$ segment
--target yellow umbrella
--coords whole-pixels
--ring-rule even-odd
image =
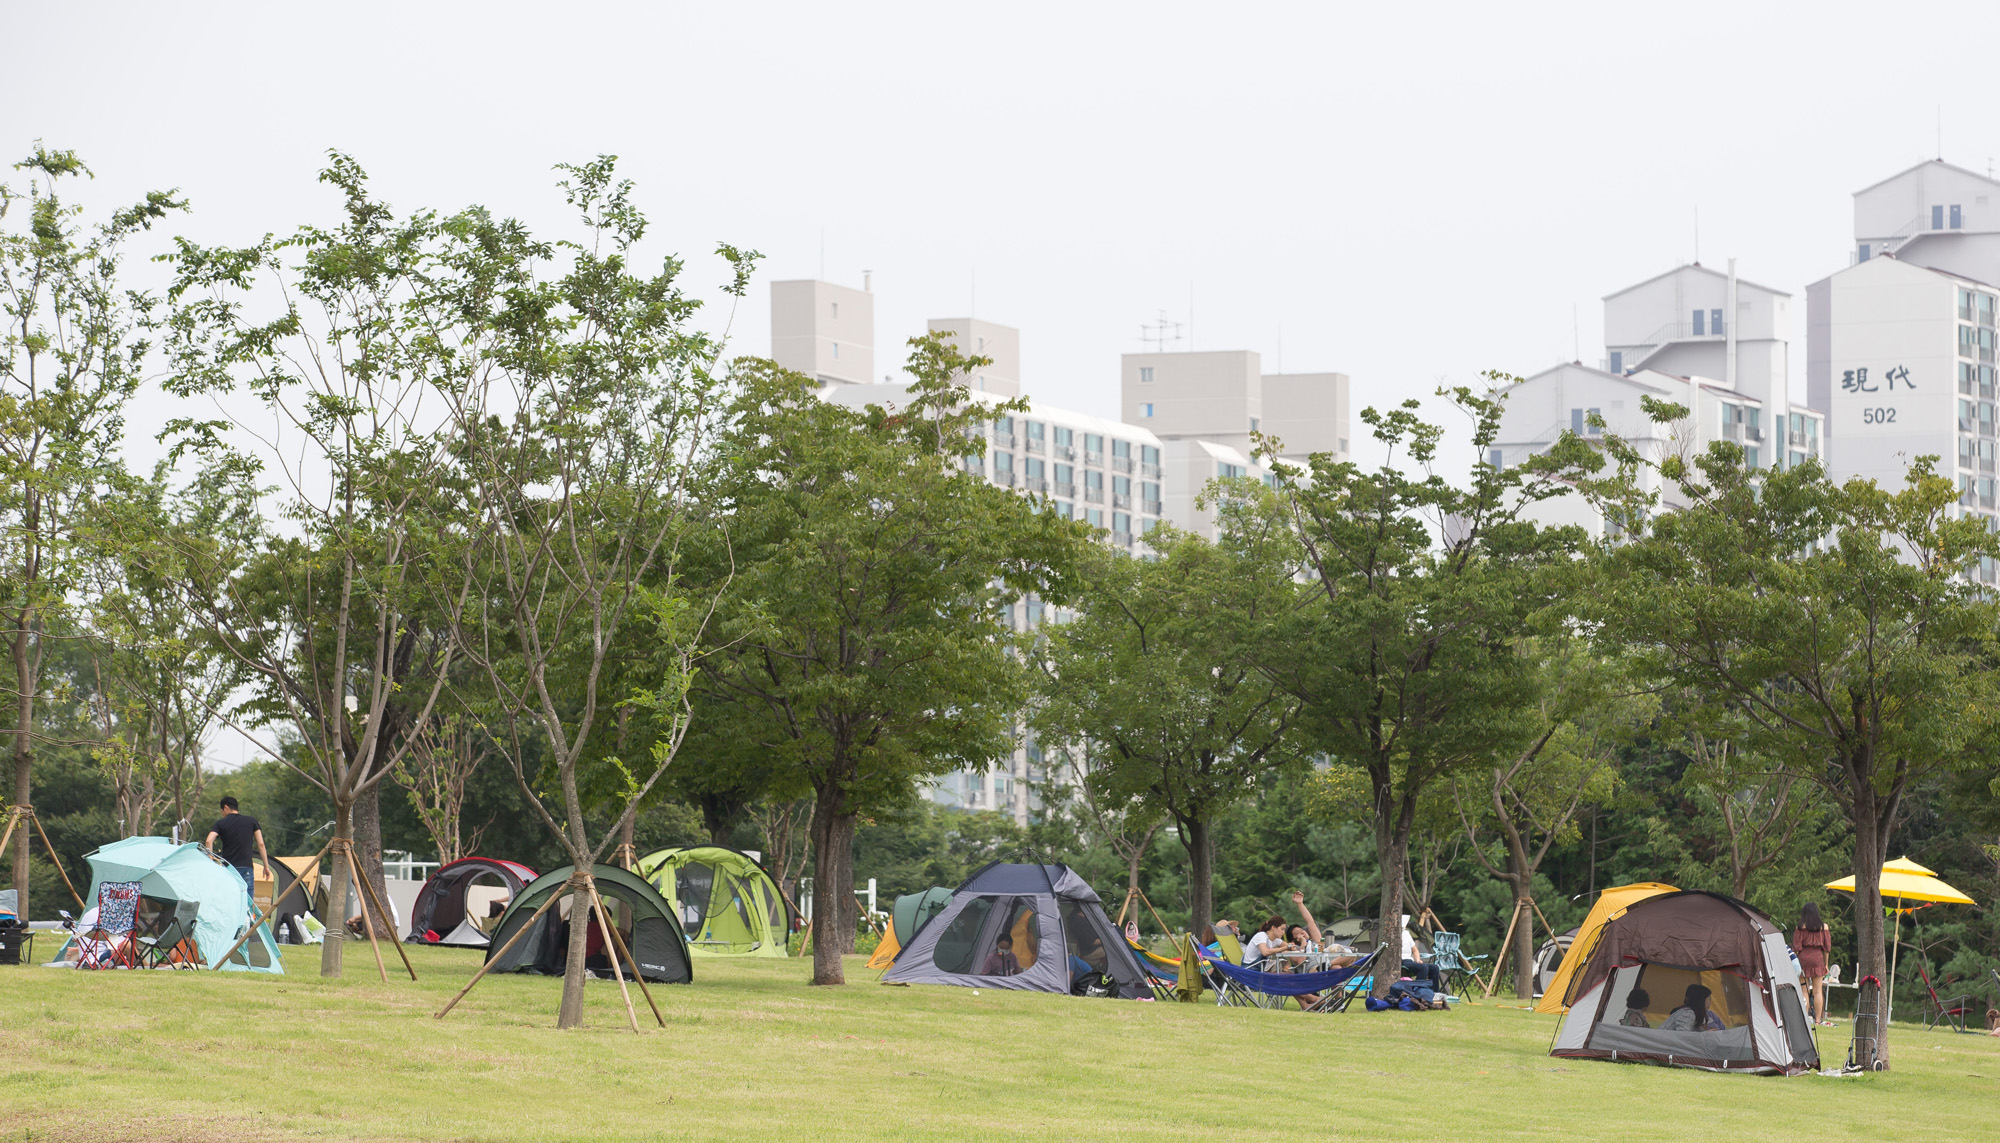
[[[1900,903],[1895,908],[1895,943],[1892,959],[1887,1010],[1893,1013],[1893,990],[1900,945],[1900,916],[1910,909],[1900,902],[1922,902],[1921,908],[1935,903],[1977,904],[1972,898],[1944,882],[1931,870],[1905,857],[1883,864],[1880,879],[1880,896],[1886,900],[1893,899]],[[1851,876],[1827,884],[1826,888],[1852,893],[1856,891],[1855,877]]]

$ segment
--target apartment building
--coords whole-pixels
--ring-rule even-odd
[[[2000,529],[2000,497],[1996,497],[1995,375],[2000,284],[2000,181],[1938,161],[1921,163],[1854,194],[1854,237],[1849,267],[1808,286],[1808,401],[1827,418],[1829,468],[1836,479],[1869,478],[1888,490],[1903,487],[1908,468],[1921,457],[1934,457],[1933,469],[1958,483],[1961,512]],[[1988,560],[1973,575],[1982,584],[2000,583],[2000,571]]]
[[[790,280],[771,283],[771,359],[781,366],[815,378],[825,384],[869,384],[875,381],[873,295],[866,282],[859,290],[829,282],[814,280]]]
[[[1280,440],[1282,458],[1301,460],[1312,453],[1331,453],[1337,461],[1349,459],[1349,377],[1340,373],[1263,374],[1259,353],[1246,350],[1125,354],[1121,360],[1121,415],[1127,423],[1145,426],[1166,442],[1201,439],[1248,458],[1254,451],[1253,434],[1261,433]]]

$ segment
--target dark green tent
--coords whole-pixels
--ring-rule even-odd
[[[919,893],[903,895],[896,898],[892,908],[892,923],[899,947],[907,947],[921,928],[949,904],[953,894],[953,889],[934,886]]]
[[[693,978],[686,940],[669,903],[644,879],[622,868],[599,864],[592,869],[599,894],[646,981],[662,983],[687,983]],[[563,891],[575,867],[566,865],[541,876],[517,893],[493,930],[486,958],[495,972],[514,971],[558,975],[564,971],[568,949],[571,901],[560,902],[541,917],[533,929],[502,956],[495,955],[553,894]],[[595,921],[590,919],[586,965],[593,973],[608,978],[612,975],[612,963]]]

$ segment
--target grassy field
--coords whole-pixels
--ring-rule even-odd
[[[1991,1138],[2000,1133],[2000,1039],[1896,1028],[1893,1073],[1848,1079],[1750,1077],[1548,1058],[1554,1018],[1500,1005],[1463,1005],[1451,1013],[1350,1013],[1334,1016],[927,987],[881,987],[856,958],[846,989],[810,989],[804,962],[698,962],[694,985],[656,989],[669,1025],[632,1035],[615,984],[592,984],[588,1028],[561,1034],[553,1028],[559,981],[530,977],[489,978],[444,1022],[430,1016],[477,968],[475,952],[411,949],[421,980],[379,983],[364,945],[345,980],[182,973],[79,973],[32,968],[0,970],[0,1140],[752,1140],[1232,1140],[1246,1132],[1288,1138],[1498,1140],[1565,1135],[1578,1140]],[[1828,1059],[1845,1055],[1845,1026],[1822,1037]]]

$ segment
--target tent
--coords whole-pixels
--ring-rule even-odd
[[[152,912],[189,904],[195,907],[192,941],[205,967],[213,968],[257,916],[240,875],[201,845],[193,842],[178,843],[163,837],[139,836],[118,841],[85,855],[93,876],[85,902],[95,905],[100,885],[106,882],[139,882],[141,887],[139,914],[142,920]],[[262,925],[221,967],[227,970],[283,973],[282,962],[268,925]]]
[[[1561,934],[1547,938],[1538,949],[1534,961],[1534,984],[1535,994],[1538,998],[1549,994],[1559,969],[1579,932],[1579,927],[1573,927]]]
[[[669,902],[639,875],[613,866],[595,865],[592,871],[598,891],[644,979],[660,983],[686,983],[693,979],[686,941]],[[542,916],[533,929],[498,958],[497,954],[552,894],[562,892],[575,868],[567,864],[536,879],[516,894],[492,931],[486,958],[493,972],[529,972],[560,976],[565,969],[574,898],[564,899]],[[594,919],[586,907],[585,916],[591,927],[586,950],[587,968],[607,978],[613,972],[609,952],[604,948]]]
[[[1609,919],[1592,948],[1582,955],[1569,987],[1570,1008],[1559,1027],[1550,1054],[1558,1057],[1645,1061],[1717,1071],[1802,1074],[1820,1066],[1813,1028],[1804,1013],[1796,964],[1782,934],[1768,917],[1742,901],[1715,892],[1681,891],[1640,900]],[[1709,990],[1706,1008],[1720,1020],[1720,1030],[1672,1030],[1663,1026],[1696,984]],[[1633,989],[1645,991],[1644,1026],[1624,1024]]]
[[[535,871],[516,863],[475,856],[457,860],[437,868],[420,889],[411,912],[410,930],[404,942],[482,948],[489,944],[487,934],[508,902],[536,877]]]
[[[1110,995],[1144,999],[1152,995],[1136,958],[1103,911],[1098,896],[1065,864],[1011,864],[994,862],[974,873],[935,917],[916,931],[883,978],[884,983],[925,983],[1065,993],[1099,973]],[[1001,973],[1001,937],[1009,938],[1014,965]]]
[[[684,932],[689,935],[689,950],[697,955],[787,957],[792,910],[774,880],[757,860],[737,850],[714,846],[661,849],[638,860],[637,871],[669,901]]]
[[[1635,903],[1653,897],[1679,891],[1669,884],[1646,882],[1608,888],[1601,893],[1563,951],[1561,961],[1556,965],[1534,1009],[1545,1014],[1559,1014],[1567,1011],[1567,997],[1576,967],[1581,964],[1599,937],[1603,926],[1613,915]]]
[[[257,861],[252,864],[255,886],[255,903],[260,909],[271,905],[274,893],[282,898],[277,912],[270,921],[274,935],[289,943],[298,943],[304,932],[303,917],[312,912],[312,892],[309,886],[294,888],[300,876],[313,861],[312,856],[296,857],[273,857],[269,866]]]
[[[885,929],[880,943],[867,964],[870,969],[887,969],[901,950],[927,922],[943,910],[952,897],[952,890],[934,886],[919,893],[900,895],[895,899],[891,912],[891,922]]]

